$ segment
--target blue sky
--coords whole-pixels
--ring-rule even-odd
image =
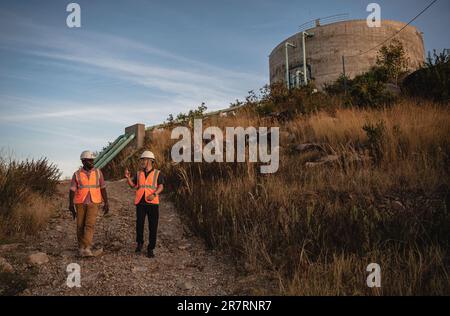
[[[16,0],[1,0],[0,8],[0,148],[20,159],[47,157],[61,168],[67,177],[79,166],[79,154],[84,149],[98,150],[121,134],[126,126],[139,122],[149,125],[163,122],[170,113],[186,112],[206,101],[209,110],[224,108],[236,99],[243,99],[249,90],[257,90],[268,82],[268,54],[279,42],[296,32],[300,24],[313,19],[340,13],[348,13],[351,19],[367,18],[366,6],[373,1],[349,0],[332,1],[224,0],[144,1],[82,0],[76,1],[81,7],[81,28],[67,28],[65,7],[72,1]],[[450,48],[450,1],[441,0],[412,24],[424,32],[426,50]],[[378,1],[382,9],[382,18],[408,22],[430,1],[403,1]]]

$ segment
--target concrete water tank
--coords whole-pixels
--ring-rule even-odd
[[[319,89],[323,88],[323,83],[330,83],[337,79],[343,72],[342,56],[346,56],[345,61],[346,74],[351,78],[368,70],[376,63],[377,53],[381,46],[361,55],[357,54],[365,52],[392,36],[407,24],[397,21],[383,20],[380,27],[368,27],[366,20],[351,20],[313,27],[305,31],[314,35],[306,40],[306,60],[308,76],[312,78]],[[278,82],[286,83],[285,42],[293,44],[295,48],[288,46],[289,73],[291,86],[297,81],[299,72],[303,70],[302,39],[302,32],[299,32],[280,43],[271,53],[269,57],[270,77],[270,84]],[[409,70],[416,70],[424,62],[425,56],[422,33],[416,28],[409,25],[393,38],[402,43],[409,58]]]

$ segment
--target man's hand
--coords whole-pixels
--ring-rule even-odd
[[[107,202],[105,202],[103,208],[104,215],[108,214],[109,212],[109,203]]]
[[[125,172],[125,178],[129,179],[131,175],[128,169],[126,169]]]
[[[150,201],[151,201],[156,198],[156,194],[153,194],[148,197]]]
[[[70,204],[69,206],[69,210],[71,213],[74,220],[76,217],[76,210],[74,204]]]

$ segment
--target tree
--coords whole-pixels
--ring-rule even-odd
[[[409,59],[406,55],[404,48],[401,42],[397,40],[393,40],[388,46],[384,45],[379,51],[377,55],[377,59],[376,64],[386,73],[388,81],[397,85],[400,77],[408,72]]]

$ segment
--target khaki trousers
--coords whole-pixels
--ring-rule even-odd
[[[94,228],[98,212],[98,208],[99,204],[95,204],[75,204],[76,209],[77,213],[77,234],[78,244],[80,248],[89,248],[93,245]]]

